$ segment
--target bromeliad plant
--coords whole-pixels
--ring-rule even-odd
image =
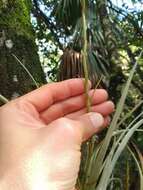
[[[81,173],[78,183],[79,189],[84,190],[90,189],[91,190],[106,190],[110,186],[111,182],[111,178],[117,161],[121,155],[121,154],[127,145],[132,136],[137,129],[143,125],[143,117],[142,119],[143,112],[129,124],[124,131],[120,130],[120,126],[124,120],[130,116],[132,112],[126,116],[123,120],[119,122],[121,113],[122,113],[124,104],[126,99],[130,84],[137,66],[138,60],[132,70],[129,78],[124,88],[114,116],[110,126],[105,137],[101,143],[97,146],[94,142],[94,138],[89,141],[86,146],[83,147],[87,149],[85,152],[87,153],[85,162],[82,166],[84,167],[83,172],[83,177]],[[82,2],[82,13],[83,31],[83,35],[84,43],[82,52],[83,58],[83,65],[85,80],[85,90],[87,106],[87,112],[90,111],[90,100],[88,96],[88,81],[89,77],[88,77],[87,54],[87,35],[86,12],[86,1],[84,0]],[[142,162],[137,161],[137,159],[135,155],[129,147],[130,152],[137,164],[140,176],[140,189],[143,189],[143,168]],[[143,53],[141,53],[138,59],[140,59]],[[114,135],[118,131],[119,133],[118,135]],[[141,157],[140,155],[140,159],[142,159]]]
[[[143,126],[143,113],[140,113],[123,131],[120,127],[124,120],[125,121],[131,115],[136,108],[142,104],[142,102],[141,102],[126,116],[121,120],[120,121],[120,116],[123,110],[124,105],[127,95],[131,81],[137,65],[137,62],[130,73],[130,76],[123,90],[121,98],[119,102],[114,116],[110,126],[105,137],[101,143],[97,146],[96,144],[92,149],[92,152],[90,152],[90,158],[88,155],[88,162],[86,162],[86,168],[84,172],[85,177],[81,177],[81,184],[79,178],[79,184],[78,184],[81,190],[88,190],[86,189],[95,190],[106,190],[109,186],[111,182],[111,178],[113,173],[113,171],[120,156],[123,151],[128,144],[129,141],[136,130],[142,126]],[[138,171],[139,169],[140,179],[140,189],[142,190],[143,188],[143,159],[141,154],[137,148],[136,150],[138,155],[138,159],[135,154],[131,149],[129,146],[128,148],[137,165]],[[92,140],[88,142],[88,144],[87,148],[92,147]],[[87,152],[89,153],[89,149]]]

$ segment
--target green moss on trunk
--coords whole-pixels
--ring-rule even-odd
[[[31,6],[30,1],[20,0],[4,0],[6,1],[0,0],[0,26],[6,28],[4,27],[14,30],[17,34],[18,35],[22,35],[26,36],[30,38],[33,37],[33,33],[30,20],[30,14]]]
[[[35,87],[32,81],[26,72],[12,55],[12,54],[16,55],[19,59],[26,67],[31,73],[37,82],[39,84],[46,83],[45,78],[39,59],[37,52],[37,48],[35,42],[35,38],[34,34],[30,20],[30,14],[31,6],[30,1],[18,0],[0,0],[0,93],[7,97],[7,98],[11,98],[12,96],[17,94],[21,95],[32,90]]]

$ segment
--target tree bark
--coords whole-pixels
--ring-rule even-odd
[[[22,95],[37,87],[36,86],[33,81],[28,74],[24,69],[14,57],[13,55],[15,55],[28,70],[37,82],[39,86],[46,82],[45,76],[41,66],[37,52],[37,48],[35,42],[35,38],[34,33],[30,19],[31,4],[29,0],[22,1],[24,0],[0,0],[0,93],[7,98],[11,99],[17,96]]]

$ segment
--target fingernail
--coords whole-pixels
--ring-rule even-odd
[[[101,114],[97,113],[93,112],[95,113],[91,113],[90,116],[89,116],[91,121],[93,125],[93,127],[98,128],[103,126],[104,120],[103,116]]]
[[[108,124],[107,122],[108,126],[111,122],[111,117],[109,116],[108,115],[107,120]]]
[[[111,107],[114,113],[115,109],[115,105],[112,101],[108,101],[108,102]]]

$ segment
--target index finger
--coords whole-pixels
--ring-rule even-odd
[[[27,94],[20,98],[24,98],[22,99],[25,100],[29,102],[33,105],[34,105],[37,110],[38,111],[40,112],[46,109],[50,106],[56,102],[61,101],[68,98],[84,93],[84,83],[83,79],[71,79],[67,80],[60,82],[53,83],[42,86],[42,87]],[[91,88],[91,85],[89,81],[89,88]]]

